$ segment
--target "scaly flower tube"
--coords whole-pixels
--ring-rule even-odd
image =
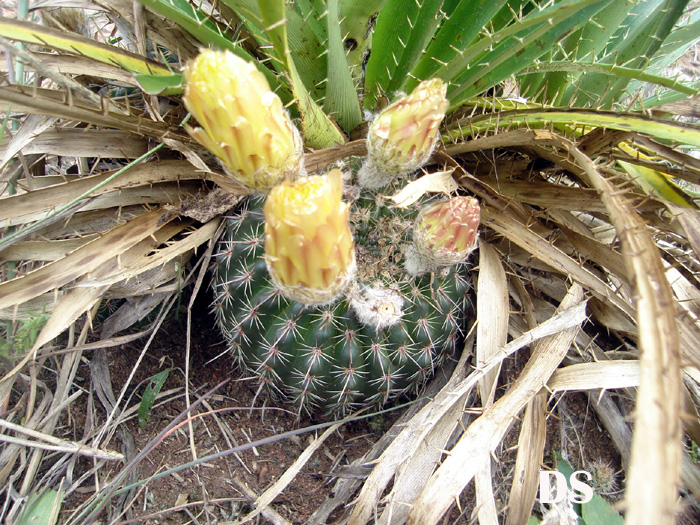
[[[186,127],[189,134],[199,143],[217,156],[227,173],[252,193],[266,193],[285,178],[293,180],[304,173],[302,140],[277,95],[271,91],[265,76],[252,64],[227,51],[204,50],[183,70],[187,81],[183,99],[186,107],[202,127]]]
[[[442,80],[436,78],[420,83],[412,92],[385,108],[374,120],[369,129],[367,140],[368,156],[358,174],[360,185],[371,190],[382,187],[398,177],[404,176],[424,165],[429,159],[437,142],[438,128],[444,117],[449,104],[446,98],[446,86]]]
[[[413,275],[463,262],[476,247],[480,220],[480,207],[476,198],[467,196],[458,196],[450,199],[435,203],[422,210],[415,222],[413,232],[413,245],[406,253],[406,269]]]
[[[294,182],[286,181],[272,189],[264,205],[265,229],[265,248],[267,267],[274,282],[287,298],[312,305],[329,303],[345,289],[355,276],[356,268],[353,238],[348,220],[349,208],[342,200],[342,176],[340,170],[335,169],[325,175],[302,178]]]

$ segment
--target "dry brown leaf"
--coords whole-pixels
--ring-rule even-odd
[[[30,241],[13,245],[0,252],[0,262],[9,261],[51,261],[59,259],[74,250],[95,239],[98,235],[94,234],[88,236],[56,240]]]
[[[394,440],[377,461],[374,469],[367,479],[358,497],[350,519],[351,524],[362,525],[372,519],[383,492],[396,473],[398,468],[416,453],[432,430],[456,405],[461,408],[467,395],[484,373],[497,366],[508,356],[540,339],[581,325],[586,319],[584,301],[553,316],[549,319],[506,345],[489,359],[482,368],[473,372],[467,377],[456,384],[451,381],[424,407],[419,412]]]
[[[680,411],[681,398],[680,347],[673,293],[666,277],[663,263],[647,225],[618,191],[600,175],[592,161],[565,139],[561,139],[561,146],[566,148],[583,170],[590,183],[599,191],[622,243],[623,252],[630,277],[636,284],[636,319],[639,335],[641,378],[637,394],[632,455],[626,493],[626,523],[635,524],[658,523],[674,523],[677,501],[677,488],[680,481],[681,438]]]
[[[61,205],[69,202],[88,192],[111,176],[114,172],[106,172],[101,174],[73,180],[69,182],[36,190],[31,192],[0,198],[0,221],[12,220],[13,225],[17,223],[15,218],[37,214],[41,216]],[[198,174],[194,173],[190,164],[183,161],[164,161],[157,163],[140,164],[123,173],[107,184],[91,193],[91,196],[97,196],[114,191],[160,183],[181,181],[201,178]]]
[[[471,424],[430,480],[412,506],[407,523],[418,525],[432,525],[438,522],[478,471],[485,457],[492,453],[501,441],[511,422],[531,399],[535,396],[554,371],[569,350],[579,328],[577,326],[548,337],[538,343],[533,351],[530,359],[518,378],[506,393]],[[583,290],[580,285],[574,284],[559,308],[560,312],[583,302]]]
[[[558,369],[552,376],[547,385],[548,390],[553,391],[612,389],[636,387],[640,381],[640,366],[638,361],[603,361],[599,362],[579,363]]]
[[[109,285],[123,281],[127,281],[145,272],[160,268],[179,256],[197,247],[211,239],[219,226],[221,219],[215,219],[195,230],[181,240],[169,243],[167,247],[156,250],[153,254],[139,258],[135,264],[129,266],[123,265],[122,269],[100,279],[89,279],[75,285],[77,287],[84,287]]]
[[[26,147],[35,141],[37,136],[41,135],[43,131],[52,126],[57,120],[53,118],[48,118],[42,115],[30,115],[22,121],[21,125],[17,131],[10,138],[6,136],[0,149],[0,168],[4,168],[7,163],[21,151],[24,154],[32,153]]]
[[[126,71],[120,67],[112,66],[108,64],[98,62],[87,57],[82,57],[49,53],[33,52],[34,56],[45,66],[58,72],[64,75],[84,75],[113,80],[131,85],[136,86],[136,82],[132,74]],[[0,72],[8,72],[7,61],[0,61]],[[30,72],[34,69],[28,64],[24,68]]]
[[[429,173],[409,183],[390,198],[398,208],[405,208],[413,204],[427,193],[443,193],[448,195],[456,191],[459,187],[452,176],[454,169],[450,170]]]
[[[280,477],[277,481],[262,494],[257,499],[253,505],[254,510],[241,519],[235,522],[238,525],[252,521],[267,508],[278,495],[284,491],[323,443],[335,432],[342,426],[342,423],[338,423],[326,429],[321,436],[317,437],[299,456],[295,461]]]
[[[148,140],[133,133],[116,130],[92,129],[61,128],[46,131],[36,136],[23,147],[22,154],[51,154],[72,157],[124,158],[135,159],[145,154],[148,150]],[[49,119],[50,124],[56,119]]]
[[[450,156],[454,156],[473,151],[477,151],[516,146],[524,146],[531,145],[536,143],[544,145],[551,144],[554,137],[552,133],[546,130],[528,130],[523,129],[517,130],[500,132],[490,136],[478,138],[446,147],[446,151]]]
[[[506,344],[508,332],[509,306],[509,297],[505,271],[495,250],[481,238],[479,244],[479,269],[477,285],[477,320],[476,351],[477,367],[481,367],[492,355]],[[493,400],[500,370],[499,366],[484,375],[478,384],[483,407],[490,405]]]
[[[83,101],[72,100],[64,91],[27,86],[13,85],[4,87],[0,92],[0,111],[7,112],[11,103],[13,111],[30,114],[45,115],[53,117],[88,123],[97,126],[120,129],[153,137],[159,139],[167,135],[187,143],[193,142],[179,127],[137,116],[129,116],[107,111],[103,107]]]
[[[125,251],[143,239],[149,237],[162,226],[160,222],[163,216],[163,211],[155,210],[141,215],[131,221],[112,230],[103,236],[74,251],[63,258],[48,264],[26,275],[0,284],[0,309],[7,308],[24,302],[74,281],[81,276],[92,271],[108,260],[119,256]]]
[[[537,494],[539,477],[538,475],[543,459],[546,438],[546,421],[548,393],[541,392],[528,402],[522,422],[518,443],[518,452],[512,477],[513,483],[508,500],[508,513],[505,525],[519,525],[526,522],[531,515]]]
[[[482,224],[491,228],[511,241],[521,247],[559,272],[572,278],[583,285],[600,299],[614,305],[631,318],[634,318],[634,308],[599,278],[538,235],[530,230],[507,214],[484,205],[481,209],[481,216]]]

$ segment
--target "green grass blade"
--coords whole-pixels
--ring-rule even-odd
[[[138,420],[140,428],[144,429],[146,426],[151,414],[152,409],[158,394],[162,388],[170,373],[170,369],[166,369],[150,378],[142,397],[138,412]]]
[[[367,92],[364,101],[365,108],[373,110],[378,97],[384,94],[390,94],[402,88],[409,78],[408,74],[418,61],[434,35],[441,17],[439,16],[442,0],[426,0],[411,2],[400,0],[389,0],[377,19],[375,32],[373,36],[373,46],[378,52],[371,54],[366,68],[365,88]]]
[[[90,58],[97,61],[119,67],[131,72],[154,75],[171,75],[170,69],[165,65],[144,57],[113,46],[97,42],[91,39],[72,33],[61,31],[29,22],[0,17],[0,35],[6,38],[33,44],[42,45],[71,54]]]
[[[338,17],[338,0],[328,0],[326,20],[328,25],[328,68],[326,96],[324,106],[326,113],[334,117],[340,126],[348,133],[361,123],[363,119],[357,94],[346,58],[340,32],[340,23]]]

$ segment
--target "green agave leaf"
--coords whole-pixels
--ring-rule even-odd
[[[290,51],[294,58],[294,62],[302,82],[313,98],[321,103],[326,95],[328,75],[329,46],[326,2],[311,2],[307,0],[302,0],[287,6],[286,15],[287,38]]]
[[[280,57],[290,77],[293,93],[296,99],[301,119],[302,131],[306,145],[315,149],[325,148],[344,143],[345,138],[340,130],[328,117],[313,99],[305,87],[299,75],[292,57],[289,51],[286,27],[286,12],[284,0],[259,0],[260,11],[266,34],[274,47],[277,56]]]
[[[541,72],[562,71],[580,73],[597,73],[599,74],[638,80],[644,82],[660,85],[687,95],[695,95],[700,94],[700,91],[678,81],[679,80],[646,73],[641,70],[608,64],[560,61],[545,63],[538,63],[518,74],[525,75],[536,72]]]
[[[168,76],[162,75],[157,75],[135,74],[134,77],[143,91],[150,95],[156,95],[165,96],[182,94],[184,91],[184,80],[182,74],[172,74]]]
[[[611,2],[605,6],[577,31],[565,38],[558,47],[558,51],[553,52],[551,60],[566,61],[570,62],[579,61],[595,62],[599,55],[603,55],[611,38],[618,29],[634,6],[634,2]],[[563,97],[566,89],[579,83],[580,75],[572,75],[561,72],[549,73],[521,79],[521,92],[525,95],[542,93],[536,98],[541,101],[553,101],[557,97],[556,105],[561,105],[568,98]]]
[[[230,38],[222,32],[218,26],[202,12],[196,9],[186,0],[139,0],[144,5],[182,27],[205,46],[209,46],[223,50],[229,50],[244,59],[258,65],[258,69],[264,73],[273,91],[281,86],[279,80],[274,73],[264,66]],[[284,95],[283,90],[277,90],[283,101],[288,102],[290,97]]]
[[[35,494],[30,496],[22,513],[16,524],[19,525],[52,525],[57,523],[60,510],[63,498],[63,492],[49,489],[44,491],[40,494]]]
[[[379,13],[383,11],[388,0],[366,0],[362,2],[355,0],[339,0],[341,18],[340,27],[347,55],[347,61],[353,78],[359,85],[363,76],[363,65],[372,46],[375,23]]]
[[[422,56],[423,52],[431,41],[441,19],[440,10],[443,2],[439,0],[425,0],[421,2],[406,2],[402,0],[389,0],[377,19],[373,40],[373,45],[377,52],[371,54],[366,68],[365,87],[367,91],[364,101],[365,108],[373,110],[379,96],[400,90],[408,80],[408,74]]]
[[[700,147],[700,127],[695,125],[636,114],[622,113],[615,111],[579,109],[554,109],[534,108],[532,109],[519,109],[475,116],[470,118],[461,119],[450,126],[452,136],[458,140],[462,139],[462,132],[457,128],[479,132],[493,129],[507,125],[537,126],[550,123],[572,125],[577,124],[621,130],[635,131],[655,138],[675,141],[682,144]]]
[[[139,73],[153,75],[172,75],[170,69],[165,65],[144,57],[113,46],[97,42],[91,39],[76,34],[58,30],[29,22],[0,17],[0,35],[8,39],[17,40],[27,43],[42,45],[75,55],[88,57],[99,62],[117,66],[133,73]]]
[[[435,76],[440,76],[439,71],[467,48],[476,38],[479,33],[500,10],[507,0],[461,0],[452,11],[447,12],[448,17],[443,23],[422,57],[413,69],[411,77],[407,79],[404,88],[407,92],[412,91],[421,80],[425,80]]]
[[[663,92],[654,94],[636,103],[633,109],[638,111],[655,107],[666,103],[682,101],[687,99],[687,95],[677,91],[667,90]],[[689,89],[700,90],[700,81],[697,81],[686,84]]]
[[[440,74],[451,80],[459,76],[463,76],[463,73],[475,65],[474,60],[507,39],[511,39],[515,36],[521,39],[532,31],[545,25],[553,25],[575,14],[583,8],[599,2],[601,0],[570,0],[553,5],[549,5],[544,8],[530,11],[519,17],[511,14],[511,21],[492,33],[481,34],[478,40],[452,60]]]
[[[649,195],[686,207],[697,209],[697,207],[691,199],[672,181],[668,175],[653,169],[618,160],[618,164],[629,174],[633,181],[637,184]]]
[[[475,66],[467,69],[454,79],[455,85],[447,93],[453,107],[458,105],[466,98],[483,92],[535,62],[541,56],[556,46],[557,42],[566,37],[569,33],[586,22],[608,2],[604,0],[572,0],[557,4],[544,12],[551,10],[551,16],[536,27],[532,27],[511,36],[474,60]],[[541,18],[541,13],[534,11],[519,23],[527,23],[529,16]]]
[[[245,25],[250,33],[260,45],[269,45],[270,42],[264,32],[264,27],[261,14],[257,0],[222,0],[223,4],[232,9]]]
[[[298,75],[312,99],[319,100],[324,97],[327,68],[326,46],[327,36],[326,24],[320,20],[325,14],[325,2],[309,2],[309,0],[302,0],[285,7],[285,25],[287,45],[294,58],[294,64]],[[282,75],[288,74],[287,60],[284,55],[280,55],[278,47],[273,46],[267,33],[260,6],[257,0],[223,0],[224,4],[231,8],[243,22],[259,47],[259,52],[272,58],[267,65]]]
[[[348,133],[361,123],[363,119],[355,87],[346,58],[340,32],[340,23],[338,17],[338,0],[328,0],[327,13],[326,17],[328,25],[328,63],[327,86],[324,107],[327,114],[332,115],[341,127]]]
[[[138,411],[138,419],[140,428],[145,428],[150,417],[155,400],[158,394],[162,388],[170,373],[170,369],[166,369],[159,373],[154,375],[150,378],[143,395]]]
[[[235,52],[235,47],[231,38],[225,35],[217,25],[208,17],[203,13],[194,7],[186,0],[138,0],[143,4],[154,11],[164,16],[169,20],[179,25],[203,44],[221,49],[227,49]]]
[[[691,18],[696,20],[683,27],[674,30],[667,40],[656,55],[652,59],[649,66],[644,70],[650,73],[659,74],[666,68],[670,66],[689,50],[692,46],[696,44],[700,33],[700,9],[698,9]],[[642,81],[631,81],[627,88],[629,92],[634,93],[640,90],[643,86]]]
[[[598,494],[594,492],[592,499],[588,502],[581,505],[581,515],[586,525],[623,525],[624,521],[620,513],[615,510],[615,508]]]
[[[555,451],[554,453],[556,470],[563,474],[567,481],[567,486],[571,487],[569,481],[574,471],[570,464],[565,460],[563,458],[559,453]],[[572,506],[577,515],[581,516],[581,505],[577,503],[573,503]]]
[[[646,2],[638,2],[623,22],[616,34],[612,37],[606,50],[607,54],[600,58],[599,62],[621,65],[631,68],[643,69],[648,66],[684,13],[687,0],[650,0]],[[625,95],[629,79],[623,77],[612,80],[607,75],[591,74],[583,77],[579,85],[570,87],[563,102],[566,104],[572,101],[575,94],[576,105],[610,108],[614,102],[618,101]]]

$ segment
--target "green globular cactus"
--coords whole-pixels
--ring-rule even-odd
[[[411,230],[417,211],[390,207],[381,194],[348,184],[345,189],[345,199],[352,203],[350,218],[355,244],[357,276],[341,296],[330,302],[315,306],[288,299],[269,273],[265,254],[265,221],[262,198],[253,196],[228,222],[228,227],[220,243],[214,266],[215,311],[219,325],[239,363],[260,378],[262,385],[293,399],[300,411],[311,411],[318,407],[335,416],[368,404],[381,405],[403,393],[416,393],[444,360],[456,351],[471,320],[470,280],[466,265],[461,263],[413,276],[404,269],[405,252],[409,250],[412,234]]]
[[[301,412],[320,408],[336,416],[368,404],[381,405],[406,392],[417,392],[444,359],[456,350],[471,317],[470,282],[464,260],[475,245],[480,213],[475,199],[458,197],[432,204],[426,213],[389,206],[386,196],[398,190],[401,179],[429,161],[447,105],[444,82],[434,79],[421,83],[412,93],[397,100],[374,119],[367,137],[368,156],[354,179],[336,169],[325,175],[306,176],[299,136],[276,95],[254,67],[230,53],[205,50],[186,69],[185,103],[201,127],[187,128],[189,133],[217,156],[228,174],[251,194],[247,199],[236,215],[229,218],[214,265],[215,312],[220,327],[240,365],[258,376],[262,385],[293,399]]]

